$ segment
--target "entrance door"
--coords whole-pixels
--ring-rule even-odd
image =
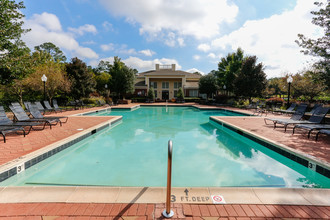
[[[164,100],[168,100],[169,98],[169,91],[167,90],[163,90],[162,93],[162,99]]]

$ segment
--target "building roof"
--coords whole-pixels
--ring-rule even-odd
[[[153,76],[186,76],[186,78],[194,78],[198,79],[202,76],[196,74],[188,73],[190,72],[180,71],[174,71],[169,69],[165,69],[163,70],[155,70],[143,72],[138,74],[138,77]]]

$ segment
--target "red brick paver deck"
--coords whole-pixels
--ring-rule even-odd
[[[105,204],[101,203],[93,204],[83,203],[26,203],[24,204],[0,204],[0,219],[55,219],[127,219],[164,219],[162,213],[165,208],[164,204]],[[273,219],[277,218],[286,219],[330,219],[330,207],[322,206],[311,206],[283,205],[270,206],[260,205],[205,205],[173,204],[171,209],[175,212],[172,219],[256,219]],[[213,210],[212,214],[205,210]],[[232,210],[227,212],[223,210]],[[239,210],[238,212],[233,210]]]
[[[9,134],[6,135],[6,143],[3,143],[0,139],[0,165],[4,164],[10,161],[20,157],[44,147],[51,144],[78,133],[83,131],[81,129],[85,130],[106,121],[110,120],[112,117],[109,116],[105,117],[90,117],[92,116],[85,117],[73,116],[69,117],[68,121],[61,126],[60,125],[52,126],[52,130],[47,125],[44,130],[38,131],[31,130],[30,134],[25,137],[23,135]],[[45,116],[55,116],[75,114],[85,111],[88,111],[92,109],[87,109],[83,110],[69,111],[61,113],[48,115]],[[100,108],[92,108],[96,110]]]
[[[284,133],[284,128],[280,126],[274,130],[272,121],[268,126],[264,122],[264,117],[237,117],[233,118],[227,117],[218,117],[222,120],[229,123],[244,129],[250,132],[257,134],[281,144],[286,145],[286,146],[299,151],[305,154],[313,156],[330,164],[330,136],[325,136],[321,137],[316,143],[315,139],[315,135],[312,134],[310,139],[307,138],[307,130],[302,130],[296,129],[294,134],[292,134],[292,127],[287,129],[287,133]],[[270,115],[269,118],[280,117],[278,116]]]

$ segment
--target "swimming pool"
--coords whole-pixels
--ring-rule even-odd
[[[123,122],[112,128],[96,134],[45,160],[0,184],[4,186],[11,185],[81,185],[104,186],[166,186],[167,150],[167,142],[170,138],[173,142],[173,167],[172,186],[179,187],[217,187],[221,186],[240,187],[319,187],[330,188],[330,183],[329,179],[311,170],[244,137],[229,129],[209,120],[209,116],[241,116],[236,113],[218,110],[201,110],[191,107],[142,107],[133,111],[119,110],[99,113],[95,115],[123,115]]]

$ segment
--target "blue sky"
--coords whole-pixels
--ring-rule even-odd
[[[295,42],[298,33],[302,33],[310,37],[316,38],[322,34],[321,30],[311,23],[312,16],[309,12],[316,9],[312,0],[168,0],[41,0],[23,1],[27,8],[21,11],[25,14],[24,27],[33,29],[22,38],[31,49],[45,42],[52,42],[64,52],[68,59],[78,57],[88,64],[95,67],[102,60],[112,61],[114,56],[119,56],[126,65],[136,69],[140,72],[153,69],[156,63],[165,64],[175,63],[178,69],[206,73],[216,69],[221,58],[241,47],[247,55],[256,55],[259,61],[266,66],[265,71],[268,77],[281,76],[287,73],[295,73],[309,65],[311,58],[300,53],[300,49]]]

